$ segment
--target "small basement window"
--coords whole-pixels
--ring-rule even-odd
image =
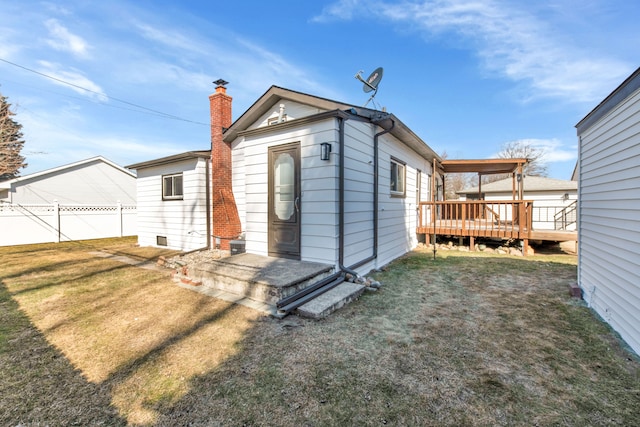
[[[162,190],[163,200],[183,200],[183,177],[182,172],[178,174],[166,175],[162,176]]]
[[[405,187],[406,167],[405,163],[391,157],[390,166],[390,192],[392,197],[405,197]]]

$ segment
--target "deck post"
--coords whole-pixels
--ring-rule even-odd
[[[469,250],[471,251],[475,251],[475,240],[473,236],[469,236],[470,240]]]

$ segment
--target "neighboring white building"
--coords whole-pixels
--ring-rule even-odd
[[[50,204],[56,201],[61,204],[86,205],[115,205],[118,201],[125,205],[136,205],[136,177],[132,172],[100,156],[89,159],[0,182],[0,201],[15,204]]]
[[[533,211],[532,226],[534,230],[576,230],[576,213],[575,206],[578,191],[576,181],[555,179],[535,176],[525,176],[523,184],[523,199],[533,201]],[[465,189],[457,192],[461,200],[484,200],[488,201],[503,200],[512,200],[514,192],[512,179],[509,178],[481,185],[481,189],[477,187]]]
[[[211,233],[209,184],[210,180],[210,162],[211,150],[192,151],[149,161],[134,164],[126,167],[137,171],[137,192],[138,198],[137,219],[138,241],[141,246],[156,246],[185,251],[208,248],[210,244],[209,237]]]
[[[577,168],[579,179],[578,228],[579,237],[578,280],[586,302],[619,333],[635,352],[640,354],[640,67],[592,111],[576,125],[579,142],[579,164]]]
[[[393,114],[326,99],[273,86],[227,129],[223,126],[212,125],[215,158],[216,137],[231,147],[232,188],[241,229],[245,234],[247,252],[266,256],[283,257],[335,265],[338,270],[345,267],[363,274],[386,264],[417,246],[417,202],[428,201],[433,160],[440,160],[436,153]],[[224,86],[211,98],[212,118],[231,113],[215,111],[221,105],[212,99],[217,95],[228,98]]]

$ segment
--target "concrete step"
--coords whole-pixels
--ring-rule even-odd
[[[332,265],[275,258],[264,257],[245,253],[217,260],[210,260],[194,263],[187,266],[188,276],[192,281],[199,282],[207,287],[246,297],[275,306],[278,301],[295,293],[331,275],[334,269]]]
[[[310,301],[298,307],[296,311],[298,315],[305,317],[317,319],[325,317],[340,308],[359,297],[365,291],[365,286],[348,282],[344,282]]]

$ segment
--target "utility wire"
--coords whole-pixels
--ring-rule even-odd
[[[175,120],[183,121],[201,125],[209,126],[209,124],[190,120],[149,108],[124,100],[117,98],[98,92],[92,90],[43,73],[12,62],[2,58],[0,58],[1,61],[14,66],[50,79],[97,95],[115,101],[128,105],[157,114],[161,116]]]

